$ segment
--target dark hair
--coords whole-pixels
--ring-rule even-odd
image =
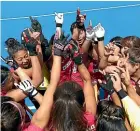
[[[116,105],[111,101],[103,100],[105,101],[101,101],[98,103],[97,110],[98,117],[97,122],[97,126],[96,130],[99,131],[127,131],[126,126],[125,128],[125,124],[124,122],[125,116],[124,112],[122,108]]]
[[[9,70],[6,66],[2,65],[1,66],[1,83],[2,83],[7,79],[9,74]]]
[[[9,55],[13,57],[15,53],[19,51],[20,50],[26,50],[26,48],[15,39],[14,38],[10,38],[6,40],[5,43],[8,49],[9,50],[7,50]]]
[[[12,104],[8,103],[3,103],[9,101],[13,101],[13,99],[9,97],[3,96],[1,98],[2,102],[1,100],[1,130],[4,131],[19,131],[19,127],[21,123],[21,119],[20,114],[17,108],[15,108]]]
[[[122,47],[121,42],[121,41],[123,38],[119,36],[115,36],[117,37],[113,37],[109,42],[112,42],[117,46],[121,48]]]
[[[140,48],[140,38],[136,36],[128,36],[124,38],[123,38],[121,42],[121,45],[124,47],[132,48],[132,47],[136,48]]]
[[[78,29],[86,31],[84,24],[83,25],[79,25],[77,22],[73,22],[71,25],[70,30],[73,35],[73,32],[74,28],[78,28]]]
[[[84,102],[84,96],[83,92],[81,88],[77,83],[73,82],[66,82],[64,83],[58,87],[54,95],[54,106],[52,112],[52,124],[50,125],[54,126],[52,127],[59,131],[85,131],[87,127],[87,123],[85,118],[84,115],[84,111],[82,106]]]
[[[136,63],[140,63],[140,48],[130,48],[128,51],[129,55],[129,59],[130,63],[135,64]]]

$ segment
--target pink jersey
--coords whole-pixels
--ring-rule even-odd
[[[27,126],[23,127],[22,131],[45,131],[45,129],[41,129],[41,128],[36,126],[36,125],[30,123],[29,126],[25,127]]]
[[[85,116],[86,119],[88,124],[88,128],[87,131],[96,131],[96,120],[94,116],[90,113],[89,112],[85,112],[84,116]]]

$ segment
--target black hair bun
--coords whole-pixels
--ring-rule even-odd
[[[12,47],[20,43],[15,39],[14,38],[10,38],[6,40],[5,43],[7,46],[8,47]]]

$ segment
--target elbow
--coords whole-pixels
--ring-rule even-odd
[[[37,78],[33,80],[32,81],[32,82],[35,87],[35,88],[39,87],[39,84],[40,86],[42,82],[43,84],[43,80],[44,80],[42,76],[41,78]]]

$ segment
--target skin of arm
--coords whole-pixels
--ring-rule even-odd
[[[104,42],[102,41],[98,41],[98,50],[99,58],[102,58],[104,55]]]
[[[23,93],[24,92],[20,89],[14,89],[10,91],[5,95],[13,98],[14,98],[14,100],[18,102],[26,98],[27,96],[27,94]],[[22,81],[27,80],[31,81],[30,77],[24,72],[22,68],[19,67],[16,71],[16,72],[20,78],[21,80]],[[43,97],[39,92],[34,98],[40,103],[38,104],[41,104]]]
[[[91,44],[91,41],[87,40],[85,40],[82,46],[82,49],[84,53],[88,53],[89,48]]]
[[[135,101],[138,105],[139,107],[140,105],[140,97],[136,92],[134,88],[130,83],[129,86],[128,84],[126,89],[127,89],[128,96]]]
[[[113,101],[116,105],[121,107],[122,109],[123,107],[121,101],[116,92],[112,93],[111,97]],[[128,121],[128,119],[129,118],[125,117],[125,125],[128,131],[132,131],[131,127]]]
[[[53,65],[51,75],[51,79],[50,84],[47,90],[46,91],[41,105],[37,111],[32,118],[32,121],[31,122],[41,128],[45,128],[47,125],[49,121],[51,111],[53,103],[53,96],[57,86],[60,78],[61,66],[61,57],[57,56],[54,56],[53,61]]]
[[[37,88],[43,81],[43,75],[41,67],[39,60],[37,56],[31,56],[32,68],[32,81],[33,85]]]
[[[127,95],[124,91],[123,89],[122,91],[121,85],[121,81],[119,76],[115,71],[114,74],[111,75],[114,76],[114,77],[112,77],[113,85],[116,91],[121,99],[122,104],[125,110],[125,112],[127,115],[131,126],[134,131],[139,131],[140,129],[140,122],[139,124],[140,118],[140,109],[138,105],[128,96]],[[121,90],[121,94],[120,92]],[[115,77],[115,80],[114,78]]]
[[[105,69],[107,67],[108,63],[108,56],[104,56],[100,59],[99,66],[100,69]]]
[[[84,64],[82,64],[78,66],[78,69],[84,82],[84,88],[83,90],[85,98],[86,107],[86,111],[88,111],[88,112],[93,114],[95,117],[96,113],[96,108],[97,108],[95,95],[94,88],[92,86],[90,75],[87,69]]]

